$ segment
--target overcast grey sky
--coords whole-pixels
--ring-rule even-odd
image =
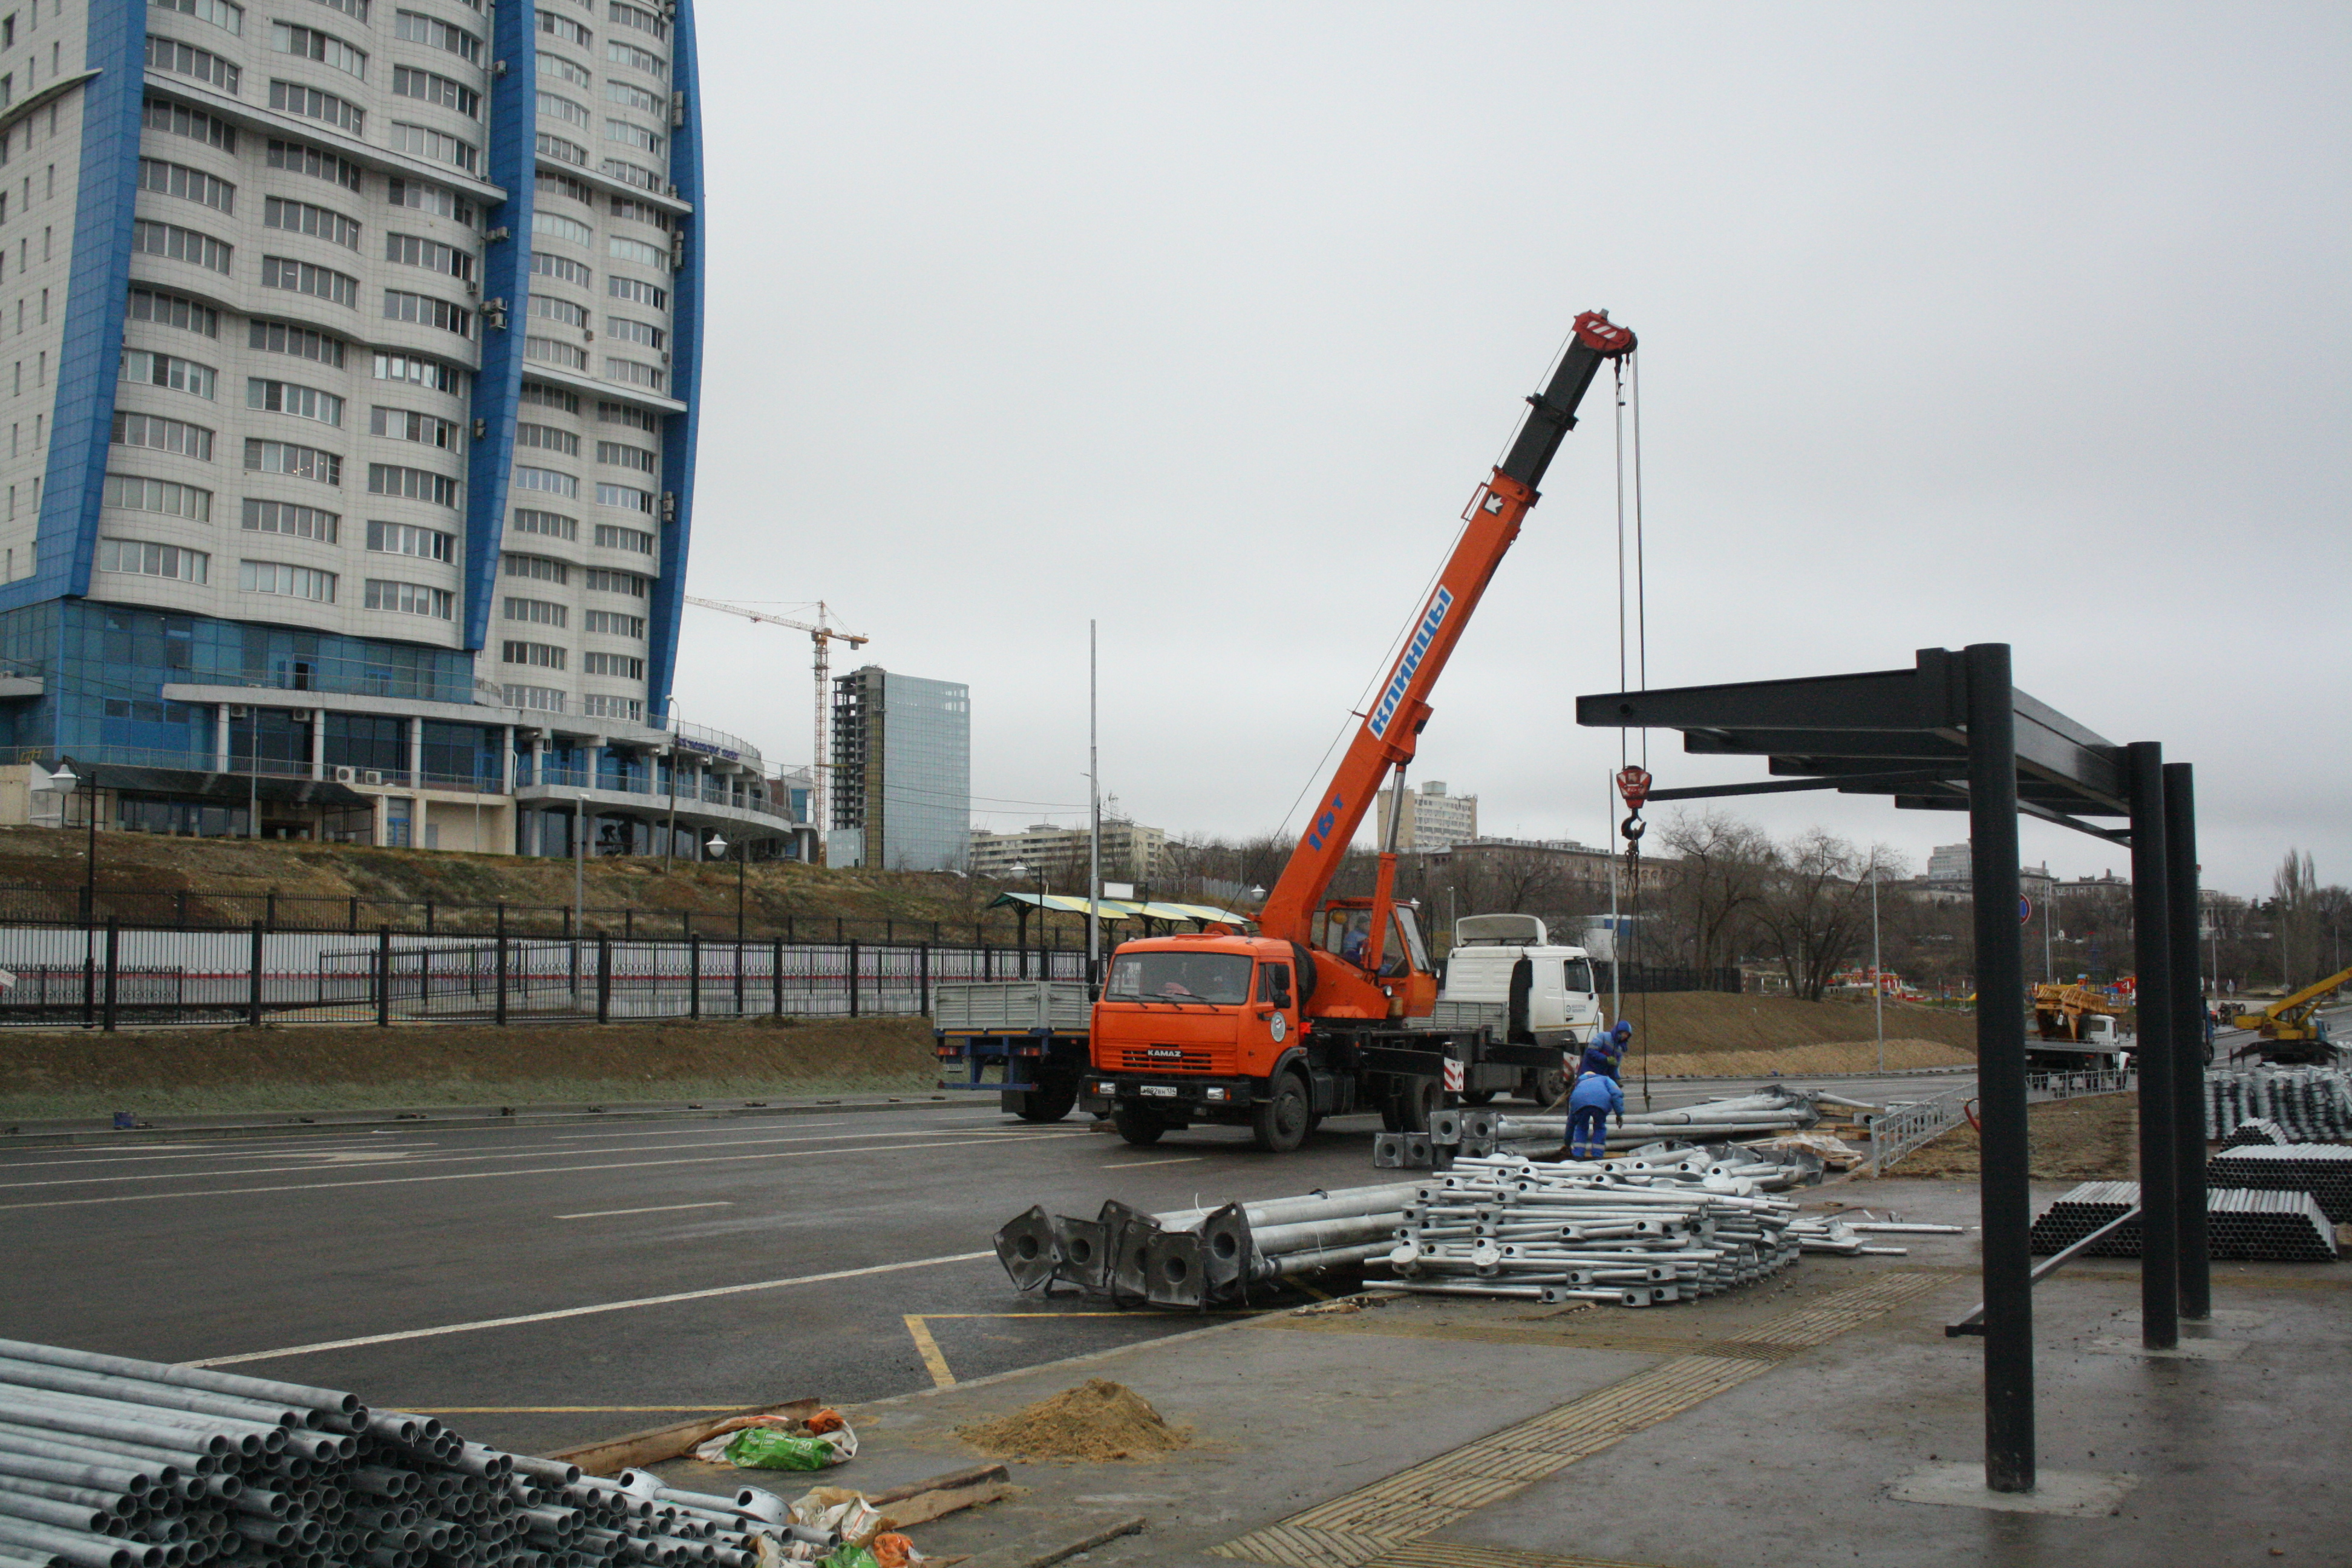
[[[2347,539],[2352,14],[2340,5],[812,5],[700,0],[710,312],[689,592],[740,600],[830,600],[890,669],[971,685],[978,820],[1000,827],[1083,815],[1086,621],[1103,622],[1103,782],[1139,819],[1175,831],[1244,836],[1281,823],[1369,680],[1576,311],[1604,306],[1642,338],[1651,685],[1906,667],[1916,647],[2011,641],[2021,686],[2117,742],[2154,738],[2198,766],[2207,884],[2254,894],[2290,843],[2313,851],[2323,880],[2352,881],[2352,540]],[[1604,381],[1438,689],[1415,773],[1479,795],[1486,833],[1601,840],[1617,736],[1573,726],[1572,697],[1618,687],[1612,449]],[[689,608],[677,681],[681,712],[804,762],[810,728],[807,639]],[[1923,861],[1963,820],[1817,795],[1740,805],[1780,833],[1818,823]],[[2123,868],[2122,849],[2028,822],[2024,854],[2067,876]],[[1759,763],[1687,758],[1664,735],[1650,753],[1661,786],[1760,776]]]

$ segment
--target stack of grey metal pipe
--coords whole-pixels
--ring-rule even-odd
[[[1517,1155],[1466,1156],[1420,1187],[1399,1242],[1387,1255],[1396,1288],[1420,1293],[1494,1295],[1549,1301],[1594,1300],[1633,1307],[1694,1299],[1761,1279],[1797,1260],[1801,1243],[1790,1232],[1794,1204],[1758,1189],[1752,1181],[1696,1169],[1612,1171],[1612,1162],[1532,1162]]]
[[[2352,1069],[2328,1067],[2207,1068],[2204,1089],[2207,1138],[2223,1138],[2247,1121],[2263,1119],[2282,1124],[2295,1141],[2336,1141],[2352,1137]]]
[[[994,1237],[996,1253],[1016,1289],[1049,1291],[1055,1283],[1070,1283],[1093,1294],[1159,1307],[1197,1310],[1217,1301],[1244,1297],[1252,1284],[1370,1260],[1389,1251],[1417,1184],[1397,1184],[1146,1215],[1114,1200],[1104,1203],[1094,1220],[1052,1215],[1038,1205],[1005,1223]]]
[[[1634,1113],[1610,1123],[1606,1135],[1608,1148],[1625,1152],[1667,1140],[1715,1142],[1739,1138],[1769,1137],[1811,1126],[1822,1117],[1808,1092],[1778,1088],[1761,1092],[1670,1110]],[[1566,1115],[1517,1116],[1479,1109],[1445,1109],[1433,1113],[1427,1131],[1375,1134],[1372,1161],[1376,1169],[1448,1169],[1457,1157],[1490,1155],[1508,1144],[1531,1152],[1564,1147],[1569,1133]]]
[[[666,1490],[654,1477],[630,1472],[616,1481],[583,1477],[572,1464],[511,1455],[466,1441],[431,1418],[369,1409],[349,1393],[12,1341],[0,1341],[0,1568],[195,1568],[212,1562],[305,1568],[587,1568],[591,1565],[702,1563],[753,1568],[761,1534],[789,1555],[814,1552],[818,1534],[788,1525],[781,1500],[750,1488],[730,1499]]]

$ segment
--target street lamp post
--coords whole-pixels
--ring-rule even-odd
[[[81,911],[85,932],[85,1027],[95,1023],[95,953],[94,943],[96,844],[98,796],[94,768],[87,780],[75,776],[68,763],[62,762],[57,771],[49,775],[42,789],[59,795],[60,826],[64,818],[64,804],[79,788],[87,787],[88,843],[85,883],[81,898]]]
[[[1878,886],[1879,869],[1874,861],[1870,869],[1873,920],[1873,952],[1872,978],[1874,992],[1874,1005],[1877,1039],[1877,1071],[1883,1075],[1885,1070],[1883,1008],[1884,984],[1881,963]]]
[[[1027,910],[1016,910],[1019,931],[1018,944],[1020,978],[1027,978],[1028,952],[1026,945]],[[1025,880],[1031,874],[1030,868],[1024,863],[1017,861],[1006,868],[1005,874],[1008,879],[1015,882]],[[1042,903],[1039,909],[1041,927],[1043,921]]]
[[[743,947],[745,925],[745,869],[748,855],[748,842],[732,847],[738,871],[738,890],[733,961],[735,1007],[737,1016],[741,1016],[744,1007]],[[730,854],[730,847],[721,835],[715,831],[705,846],[707,853],[723,859]]]

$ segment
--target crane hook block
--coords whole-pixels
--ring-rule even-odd
[[[1652,784],[1652,776],[1647,770],[1637,766],[1626,766],[1615,775],[1616,786],[1630,811],[1638,814],[1643,808]]]
[[[1629,855],[1633,854],[1635,847],[1645,832],[1646,825],[1638,816],[1629,816],[1621,826],[1621,833],[1629,844]]]
[[[1575,318],[1572,328],[1574,336],[1588,347],[1604,357],[1616,358],[1633,352],[1636,345],[1635,334],[1631,330],[1611,323],[1606,310],[1583,312]]]

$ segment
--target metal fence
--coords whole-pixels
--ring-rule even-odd
[[[1735,966],[1716,968],[1661,966],[1630,963],[1622,965],[1616,979],[1617,989],[1625,994],[1655,994],[1674,992],[1727,992],[1736,994],[1742,990],[1741,972]]]
[[[100,927],[0,927],[0,1026],[100,1026],[281,1022],[386,1023],[431,1019],[496,1024],[547,1018],[605,1021],[659,1018],[842,1017],[928,1015],[935,986],[944,982],[1034,977],[1084,980],[1084,952],[961,944],[761,941],[529,937],[429,938],[384,927],[354,942],[348,932],[159,930],[110,921]]]

